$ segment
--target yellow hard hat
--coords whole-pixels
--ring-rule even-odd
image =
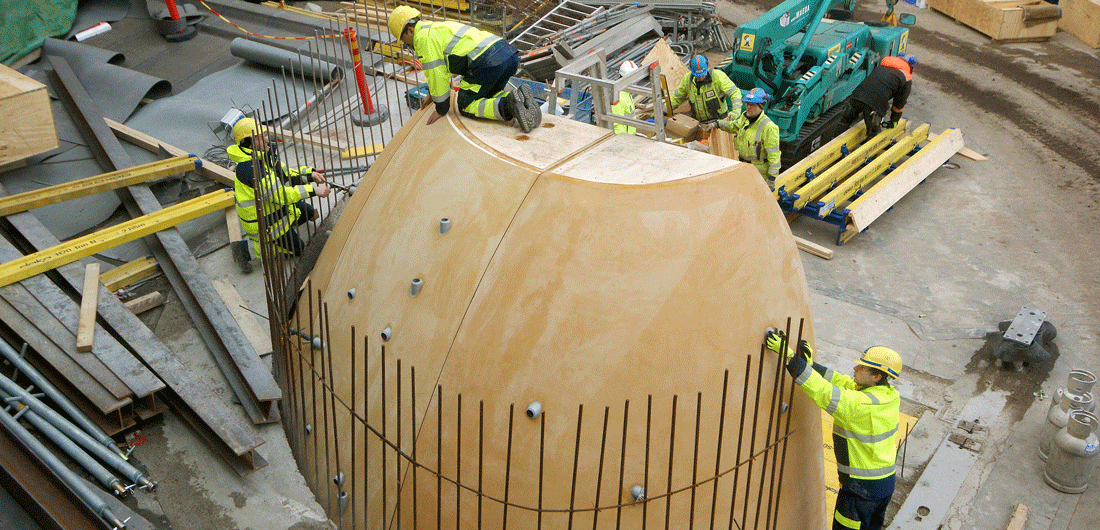
[[[248,138],[256,134],[263,134],[266,130],[264,126],[259,124],[252,118],[245,117],[238,120],[233,126],[233,133],[234,141],[239,144],[243,139]]]
[[[421,15],[420,11],[410,6],[404,5],[399,5],[390,14],[388,21],[388,26],[391,32],[396,38],[400,39],[403,31],[409,20],[420,17]]]
[[[874,346],[867,349],[858,361],[858,364],[879,370],[885,373],[891,378],[895,379],[899,377],[901,371],[903,366],[900,356],[897,352],[889,348],[881,346]]]

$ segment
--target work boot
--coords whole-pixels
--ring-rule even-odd
[[[239,241],[231,242],[231,249],[234,259],[242,273],[247,274],[251,273],[253,269],[252,267],[248,245],[249,244],[247,240],[243,240]]]
[[[541,111],[534,97],[532,89],[527,84],[523,84],[508,94],[513,98],[513,103],[515,110],[513,115],[522,131],[526,134],[539,126],[541,122]]]

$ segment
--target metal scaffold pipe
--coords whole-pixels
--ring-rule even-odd
[[[62,450],[86,470],[107,489],[118,495],[123,495],[126,491],[120,480],[82,449],[63,433],[19,401],[15,400],[12,404],[17,410],[27,409],[23,415],[32,426],[52,441],[56,446]],[[0,390],[0,397],[12,401],[12,396],[7,392]]]
[[[117,471],[130,481],[144,488],[154,489],[155,484],[147,478],[138,470],[123,459],[121,455],[106,448],[93,438],[5,376],[0,375],[0,389],[17,398],[32,411],[41,416],[75,442]]]
[[[25,446],[62,481],[65,486],[71,491],[100,518],[116,530],[125,528],[125,524],[114,515],[104,501],[36,438],[5,410],[0,409],[0,423],[16,439]]]
[[[10,345],[6,341],[0,340],[0,354],[8,360],[43,393],[48,397],[67,415],[70,420],[81,428],[89,435],[101,444],[113,450],[120,456],[125,459],[125,455],[118,451],[113,440],[32,366]]]

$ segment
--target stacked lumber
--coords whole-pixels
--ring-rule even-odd
[[[1058,28],[1069,33],[1087,45],[1093,48],[1100,48],[1100,0],[1061,0],[1059,4],[1063,12],[1063,16],[1058,22]]]
[[[928,7],[954,18],[956,22],[966,25],[998,41],[1017,42],[1046,40],[1053,36],[1057,29],[1063,11],[1057,6],[1042,0],[927,0]]]
[[[174,227],[188,219],[234,207],[232,191],[218,191],[170,206],[160,205],[147,186],[148,179],[199,170],[222,182],[233,182],[232,173],[195,157],[178,157],[136,167],[115,135],[154,152],[179,153],[180,149],[103,118],[64,59],[50,56],[53,85],[106,174],[64,185],[66,190],[46,190],[0,199],[0,214],[7,218],[0,244],[0,337],[15,349],[24,348],[29,367],[42,374],[42,381],[56,388],[105,433],[114,435],[162,412],[166,404],[239,474],[245,475],[267,464],[255,448],[264,443],[253,425],[280,421],[277,403],[282,394],[256,349],[271,352],[271,345],[255,338],[256,326],[246,333],[226,305],[240,303],[239,295],[225,302],[226,287],[215,289]],[[173,287],[173,299],[184,307],[244,411],[234,410],[216,394],[205,374],[194,373],[134,315],[164,303],[165,297],[158,291],[124,304],[112,292],[145,278],[158,269]],[[62,243],[28,210],[43,201],[58,202],[100,188],[115,190],[133,218],[129,221]],[[101,274],[91,254],[143,235],[153,255]]]

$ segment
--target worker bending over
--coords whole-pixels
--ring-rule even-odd
[[[887,107],[891,110],[886,125],[890,128],[894,127],[901,118],[912,84],[912,75],[917,63],[916,57],[910,54],[900,54],[896,56],[884,57],[871,73],[856,88],[846,102],[848,106],[840,126],[846,129],[862,114],[868,138],[874,137],[881,132],[881,123],[886,115]]]
[[[613,114],[630,118],[635,118],[635,106],[633,101],[633,97],[627,90],[619,91],[618,100],[610,107]],[[638,66],[632,61],[626,60],[619,67],[620,78],[624,78],[637,70]],[[618,123],[614,123],[614,134],[623,134],[634,135],[636,132],[636,127]]]
[[[261,256],[259,241],[259,222],[256,204],[259,199],[268,231],[268,239],[274,243],[274,249],[295,256],[300,255],[304,246],[295,228],[317,218],[317,211],[305,199],[316,196],[327,197],[331,191],[322,172],[306,165],[290,171],[281,163],[264,127],[251,118],[242,118],[235,123],[232,130],[236,144],[227,148],[228,157],[236,163],[235,176],[235,192],[236,210],[242,226],[248,238],[252,241],[256,256]],[[253,166],[253,152],[263,166],[258,186],[256,180],[256,172]],[[262,189],[261,198],[257,197],[256,189]]]
[[[763,112],[770,97],[762,88],[754,88],[744,97],[745,107],[744,113],[734,120],[719,120],[718,127],[735,135],[734,145],[741,161],[753,164],[768,184],[773,185],[781,167],[780,135],[778,126]]]
[[[724,119],[734,120],[739,117],[742,105],[740,91],[723,71],[710,69],[706,57],[701,55],[696,55],[689,62],[690,74],[684,76],[675,92],[670,98],[671,108],[675,109],[685,100],[689,102],[693,117],[701,123]]]
[[[402,4],[392,11],[388,20],[388,26],[393,35],[415,51],[421,62],[435,109],[426,123],[431,125],[450,110],[451,75],[463,75],[457,98],[460,113],[465,116],[509,122],[513,120],[523,132],[529,132],[541,124],[541,111],[530,87],[523,84],[515,91],[505,91],[508,81],[518,70],[518,52],[511,44],[492,34],[457,22],[446,21],[428,23],[421,21],[419,10]],[[425,97],[423,106],[430,104]]]
[[[895,487],[896,438],[898,433],[900,396],[897,390],[890,386],[889,381],[898,377],[902,368],[900,356],[892,349],[880,346],[868,347],[854,368],[853,378],[840,374],[812,361],[813,351],[806,341],[800,341],[797,355],[787,347],[787,369],[807,396],[833,417],[833,444],[841,488],[838,494],[832,530],[877,530],[883,527],[884,517]],[[769,330],[765,341],[769,349],[779,352],[786,342],[780,334]]]

